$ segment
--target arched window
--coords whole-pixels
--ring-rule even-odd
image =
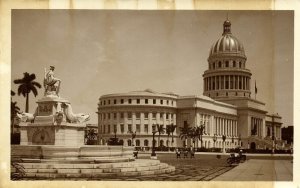
[[[127,141],[128,146],[131,146],[132,144],[130,139],[128,140]]]
[[[140,140],[136,140],[136,146],[140,146]]]
[[[149,141],[148,140],[144,140],[144,145],[146,148],[149,144]]]
[[[239,62],[239,68],[243,67],[242,66],[242,62]]]
[[[163,146],[164,144],[164,140],[160,140],[160,146]]]
[[[229,62],[228,61],[224,62],[226,63],[226,67],[229,67]]]

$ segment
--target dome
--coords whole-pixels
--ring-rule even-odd
[[[224,29],[223,32],[222,37],[217,40],[212,46],[210,52],[209,58],[216,55],[232,55],[245,57],[245,55],[244,48],[242,44],[236,37],[231,34],[231,24],[229,20],[226,20],[223,25]]]

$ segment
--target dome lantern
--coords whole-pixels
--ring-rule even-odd
[[[228,20],[224,21],[223,26],[223,35],[222,33],[223,36],[227,34],[231,34],[231,22],[227,19]]]

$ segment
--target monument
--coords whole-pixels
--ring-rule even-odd
[[[59,96],[59,92],[61,83],[60,79],[54,77],[54,66],[50,66],[50,70],[47,72],[45,68],[44,85],[45,90],[44,97],[37,101],[38,106],[33,114],[26,113],[18,114],[20,122],[21,141],[21,145],[46,145],[69,146],[79,146],[84,144],[84,130],[86,126],[85,122],[89,120],[90,115],[81,113],[77,114],[73,113],[71,104],[68,100],[64,99]]]
[[[23,166],[25,174],[23,175],[25,179],[65,179],[73,178],[100,179],[108,177],[131,176],[136,176],[167,173],[175,171],[175,168],[157,160],[136,160],[133,156],[134,147],[93,145],[84,145],[84,135],[86,124],[90,117],[88,114],[79,113],[75,114],[69,101],[60,97],[59,93],[61,84],[61,80],[54,77],[54,68],[52,65],[48,72],[45,68],[44,85],[45,91],[43,97],[37,101],[37,108],[33,114],[27,113],[18,114],[21,137],[21,141],[20,145],[11,145],[11,156],[12,164],[17,164]],[[12,175],[18,172],[17,168],[11,167]]]

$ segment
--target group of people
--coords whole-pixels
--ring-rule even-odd
[[[176,156],[177,160],[179,158],[181,158],[181,154],[183,154],[183,158],[188,158],[189,153],[190,154],[190,158],[195,158],[195,152],[193,148],[191,147],[190,149],[184,148],[186,149],[181,150],[177,148],[176,147],[175,153],[176,151]]]

